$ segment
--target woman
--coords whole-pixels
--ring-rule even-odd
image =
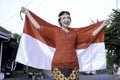
[[[49,35],[52,31],[52,35],[53,35],[55,39],[54,40],[56,44],[56,46],[55,44],[56,49],[52,62],[52,71],[54,80],[79,80],[78,72],[80,64],[79,66],[78,61],[77,55],[75,49],[76,51],[77,40],[78,36],[76,32],[77,31],[69,27],[71,22],[71,20],[70,13],[66,11],[63,11],[59,13],[58,17],[59,17],[58,21],[61,27],[61,28],[56,27],[56,28],[43,27],[34,19],[30,13],[26,8],[22,7],[21,10],[22,13],[26,14],[36,29],[38,29],[39,32],[41,32],[41,34],[45,36],[45,37],[50,39],[51,37]],[[92,37],[95,37],[103,28],[109,24],[109,20],[105,20],[99,27],[92,32],[92,34],[88,34],[92,36],[90,38],[92,41]]]

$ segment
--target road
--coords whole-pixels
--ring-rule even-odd
[[[107,74],[98,74],[96,75],[80,75],[80,80],[120,80],[118,77],[119,76]]]
[[[96,75],[80,75],[80,79],[79,80],[120,80],[120,77],[118,78],[118,76],[115,75],[110,75],[110,74],[96,74]],[[9,79],[4,79],[4,80],[28,80],[28,79],[20,79],[20,78],[9,78]],[[48,77],[46,79],[39,79],[39,80],[52,80],[51,77],[48,78]],[[30,79],[29,79],[30,80]],[[36,80],[36,79],[35,79]]]

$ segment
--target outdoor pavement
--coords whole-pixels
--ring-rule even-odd
[[[97,74],[93,75],[80,75],[80,79],[78,80],[120,80],[120,77],[115,75],[107,74]],[[13,78],[3,79],[6,80],[52,80],[52,78],[50,76],[45,79],[31,79],[17,78]]]
[[[120,78],[119,77],[115,75],[105,74],[97,74],[95,75],[82,75],[80,76],[80,80],[120,80]]]

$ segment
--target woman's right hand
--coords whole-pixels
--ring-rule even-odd
[[[25,14],[27,14],[28,10],[27,8],[23,7],[21,7],[21,12]]]

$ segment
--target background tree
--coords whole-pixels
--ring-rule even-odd
[[[113,65],[115,64],[119,66],[120,68],[120,10],[114,10],[113,8],[113,13],[111,13],[109,17],[111,21],[111,23],[109,27],[106,27],[105,32],[105,44],[107,51],[107,55],[108,69],[113,69]]]

